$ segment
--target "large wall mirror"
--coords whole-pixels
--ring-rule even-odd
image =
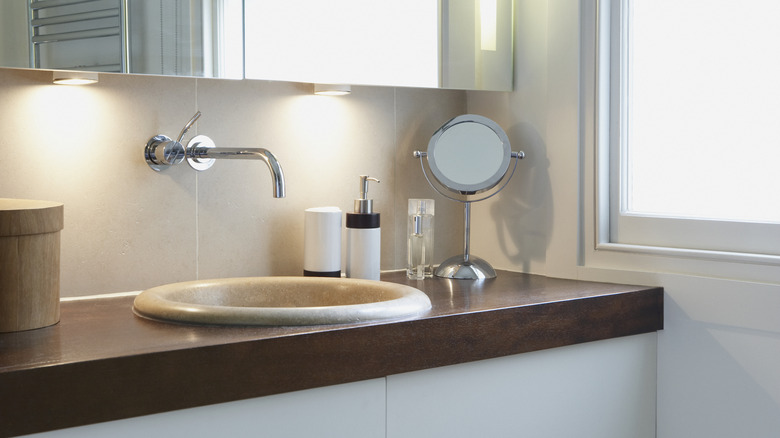
[[[512,32],[513,0],[114,0],[1,0],[0,5],[0,67],[59,69],[184,76],[261,79],[302,82],[463,89],[512,90]]]
[[[213,77],[243,79],[243,0],[1,0],[0,5],[0,66],[13,67],[186,76]]]

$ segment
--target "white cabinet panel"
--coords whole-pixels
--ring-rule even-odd
[[[81,438],[102,437],[122,438],[129,437],[241,437],[329,437],[380,438],[385,436],[385,378],[365,381],[270,396],[177,411],[32,435],[43,437]]]
[[[655,436],[656,400],[656,333],[583,344],[387,377],[388,438],[439,437],[506,437],[651,438]]]

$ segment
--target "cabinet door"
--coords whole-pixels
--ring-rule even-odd
[[[387,383],[388,438],[437,437],[506,437],[651,438],[655,436],[656,400],[656,333],[602,341],[391,376]]]
[[[137,437],[278,437],[292,438],[325,437],[383,438],[385,434],[385,378],[357,382],[195,408],[43,433],[32,436],[70,438],[110,437],[114,438]]]

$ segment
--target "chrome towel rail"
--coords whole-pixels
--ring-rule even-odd
[[[40,68],[62,69],[75,68],[83,70],[123,72],[128,70],[128,44],[126,20],[127,16],[127,0],[32,0],[30,4],[29,12],[30,30],[30,55],[31,65]],[[84,60],[77,60],[75,65],[63,65],[53,53],[68,51],[80,53]],[[117,37],[117,46],[112,43],[102,45],[105,52],[97,55],[88,44],[91,39]]]

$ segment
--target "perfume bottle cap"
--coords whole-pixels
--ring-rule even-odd
[[[435,203],[433,199],[408,199],[408,215],[434,215]]]

